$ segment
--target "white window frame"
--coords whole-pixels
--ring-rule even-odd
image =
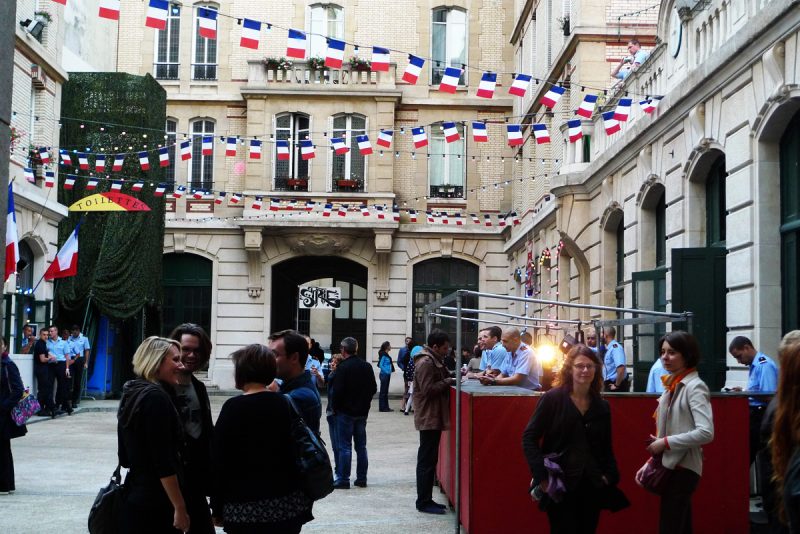
[[[434,42],[434,25],[445,25],[445,56],[447,56],[448,43],[447,36],[447,28],[448,22],[441,23],[433,21],[434,13],[441,10],[447,11],[449,17],[450,13],[457,11],[464,14],[464,64],[469,64],[469,14],[466,8],[452,6],[437,6],[432,9],[430,13],[430,40],[429,49],[432,57],[429,70],[431,85],[438,85],[440,81],[434,81],[434,74],[437,62],[433,58],[434,54],[433,50]],[[468,69],[464,69],[461,65],[448,65],[445,58],[445,64],[441,68],[443,69],[449,66],[456,66],[462,69],[461,79],[459,81],[459,86],[464,87],[468,86]]]
[[[199,9],[193,9],[192,40],[192,51],[190,67],[190,80],[199,82],[210,81],[217,81],[219,78],[219,27],[217,27],[218,39],[209,39],[199,36]],[[209,66],[214,66],[214,76],[199,78],[195,76],[195,67],[203,67],[207,75]],[[196,62],[197,52],[197,48],[200,38],[204,40],[206,45],[203,62]],[[219,11],[219,7],[215,4],[196,4],[196,7],[201,7],[212,10]],[[213,62],[209,62],[209,43],[213,42],[214,52]],[[219,26],[219,16],[218,21]]]
[[[166,178],[168,183],[173,184],[176,182],[178,177],[176,161],[177,145],[177,131],[178,119],[171,117],[167,117],[165,125],[165,134],[164,138],[165,144],[168,148],[170,165],[166,170]]]
[[[192,157],[190,161],[189,172],[187,178],[187,187],[191,189],[202,184],[210,185],[209,189],[213,189],[214,183],[214,153],[217,141],[215,137],[216,123],[214,119],[207,117],[196,117],[190,121],[190,132],[192,143]],[[212,154],[209,156],[202,155],[202,137],[210,135],[212,138]],[[200,183],[194,182],[194,171],[199,164]],[[203,123],[202,132],[195,132],[195,126],[198,122]],[[203,171],[206,166],[206,164],[210,159],[209,170],[210,176],[205,176]],[[211,123],[211,132],[207,131],[207,123]]]
[[[352,171],[352,157],[354,153],[358,154],[358,144],[356,140],[356,135],[367,135],[369,128],[368,117],[357,113],[340,113],[331,117],[329,128],[332,137],[339,137],[346,136],[345,142],[349,146],[350,151],[340,157],[345,157],[344,179],[353,179],[351,175]],[[333,163],[336,156],[333,150],[329,150],[328,179],[328,190],[333,191],[334,176],[333,175]],[[364,156],[364,172],[363,177],[354,178],[363,182],[363,192],[367,192],[367,178],[368,172],[369,156]],[[340,117],[346,117],[346,125],[345,129],[336,129],[333,122]],[[356,117],[364,120],[364,129],[353,129],[352,124],[352,119]],[[374,143],[373,138],[369,142]],[[372,149],[375,150],[374,144]]]
[[[307,58],[316,57],[325,57],[327,49],[327,44],[325,38],[309,35],[313,31],[313,20],[314,12],[317,8],[323,10],[324,15],[323,24],[324,29],[321,33],[327,36],[340,40],[345,40],[345,11],[343,6],[333,3],[316,3],[308,6],[306,19],[307,45]],[[329,19],[327,16],[327,10],[332,8],[339,11],[339,15],[338,19]],[[332,22],[338,25],[336,34],[329,34],[327,31]],[[319,47],[318,51],[315,47]]]
[[[274,116],[273,121],[273,138],[275,142],[273,146],[273,155],[272,178],[273,190],[276,186],[278,158],[277,160],[277,140],[279,140],[278,131],[280,130],[289,132],[289,155],[290,153],[289,166],[290,174],[285,178],[289,179],[307,179],[310,185],[313,162],[320,154],[316,154],[314,159],[307,160],[308,166],[308,171],[307,176],[298,176],[298,166],[301,159],[299,141],[305,139],[311,139],[312,123],[312,119],[309,114],[298,112],[282,112]],[[296,124],[299,117],[304,117],[308,119],[308,129],[297,129]],[[290,119],[290,124],[288,128],[278,127],[278,120],[288,116]],[[306,132],[305,136],[301,137],[302,132]]]
[[[167,15],[166,27],[165,30],[155,30],[154,42],[153,75],[157,80],[176,80],[180,78],[180,67],[181,49],[180,44],[181,30],[180,19],[182,11],[181,10],[182,6],[177,4],[170,4]],[[175,62],[169,61],[169,50],[172,43],[170,38],[171,34],[172,26],[177,24],[178,29],[177,32],[177,56]],[[175,77],[158,77],[158,65],[172,65],[176,65],[176,73]],[[159,62],[159,38],[165,31],[167,42],[166,46],[167,50],[167,61]],[[177,9],[177,15],[173,14],[173,9]]]
[[[457,198],[465,198],[466,188],[466,183],[467,141],[465,137],[465,129],[464,125],[460,123],[455,123],[461,138],[459,141],[447,144],[441,123],[432,125],[430,135],[431,140],[430,153],[430,157],[428,163],[428,193],[433,186],[453,186],[462,188],[462,196]],[[461,156],[462,168],[460,184],[450,183],[450,164],[451,158],[457,160],[459,155]],[[432,184],[432,171],[431,164],[434,158],[442,158],[444,162],[441,184]],[[440,142],[444,149],[443,153],[448,154],[442,157],[434,147],[434,141]],[[462,146],[460,155],[452,146],[458,143]]]

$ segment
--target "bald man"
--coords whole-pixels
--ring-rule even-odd
[[[540,380],[542,373],[541,367],[532,349],[522,342],[519,329],[511,327],[502,332],[501,342],[508,354],[500,368],[500,375],[481,377],[480,382],[485,385],[499,385],[516,386],[536,391],[541,389]]]

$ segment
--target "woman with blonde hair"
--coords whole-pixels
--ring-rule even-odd
[[[796,330],[785,335],[778,349],[780,367],[777,400],[771,442],[772,460],[777,491],[778,508],[781,520],[787,522],[791,533],[800,533],[800,331]]]
[[[121,512],[120,533],[171,533],[188,531],[190,522],[180,485],[182,477],[180,449],[183,440],[181,424],[174,403],[174,386],[178,384],[182,370],[180,343],[173,340],[153,336],[144,340],[133,356],[133,369],[138,378],[124,384],[118,414],[118,453],[120,465],[129,469],[125,482],[125,497]]]

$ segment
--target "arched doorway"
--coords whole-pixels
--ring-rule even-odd
[[[209,260],[197,255],[186,253],[171,253],[164,255],[162,275],[163,285],[162,334],[166,336],[177,326],[186,322],[198,324],[210,334],[211,316],[211,303],[213,263]]]
[[[366,341],[368,300],[367,294],[368,268],[345,258],[330,256],[304,256],[287,260],[272,267],[272,283],[270,331],[274,332],[286,329],[295,329],[316,339],[324,350],[334,353],[339,352],[339,344],[344,337],[354,337],[358,342],[358,355],[365,357],[369,348]],[[333,310],[320,310],[298,309],[298,287],[305,285],[316,285],[322,287],[338,287],[341,292],[340,308]]]
[[[800,111],[794,115],[781,137],[779,149],[780,161],[780,206],[781,277],[782,331],[785,333],[800,327],[800,298],[798,297],[800,273],[798,262],[800,258],[800,184],[800,134]]]

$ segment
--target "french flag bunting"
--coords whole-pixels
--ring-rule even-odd
[[[409,55],[409,63],[402,77],[402,80],[410,84],[415,84],[418,80],[420,74],[425,61],[421,58],[413,55]]]
[[[452,67],[446,67],[439,87],[439,91],[449,93],[455,93],[457,88],[462,71],[462,68]]]
[[[621,98],[618,103],[616,108],[614,111],[614,119],[621,121],[627,121],[630,113],[632,103],[632,99],[628,98]]]
[[[104,155],[97,155],[95,158],[95,172],[97,172],[101,173],[105,172],[106,162],[106,156]]]
[[[381,130],[378,135],[377,142],[376,140],[378,146],[389,148],[391,145],[393,137],[393,130]]]
[[[328,41],[327,50],[324,65],[329,68],[340,69],[342,66],[345,47],[345,42],[338,40],[329,38]]]
[[[455,123],[453,122],[445,122],[442,124],[444,131],[445,139],[447,143],[455,142],[460,140],[461,138]]]
[[[166,184],[162,183],[159,183],[154,191],[154,196],[157,197],[162,197],[164,194],[166,190]]]
[[[424,127],[419,127],[415,128],[412,128],[412,134],[414,146],[416,148],[421,148],[428,145],[427,136],[425,132]]]
[[[442,212],[441,211],[440,216],[441,223],[446,225],[449,224],[449,220],[448,213],[444,212]]]
[[[119,20],[120,6],[120,0],[100,0],[99,5],[99,17],[108,19],[113,20]]]
[[[289,160],[290,158],[289,144],[288,140],[276,140],[277,160]]]
[[[249,159],[261,159],[261,155],[262,141],[258,140],[250,140],[249,151]]]
[[[311,140],[300,140],[301,155],[301,159],[306,160],[313,159],[315,156],[315,151],[313,143]]]
[[[44,164],[50,164],[51,160],[49,152],[47,148],[42,146],[39,150],[39,154],[41,162]]]
[[[226,144],[226,157],[235,157],[237,153],[237,146],[235,137],[227,137]]]
[[[458,226],[462,226],[463,224],[463,219],[460,212],[456,212],[454,215],[455,224]]]
[[[372,52],[371,69],[374,72],[381,72],[379,71],[387,72],[389,71],[390,53],[388,49],[376,46],[373,46]]]
[[[95,178],[90,178],[87,180],[87,184],[85,188],[87,190],[92,190],[96,189],[99,183],[99,179]]]
[[[139,152],[138,154],[141,170],[146,171],[150,170],[149,156],[148,152],[144,151],[145,152]]]
[[[581,123],[581,119],[567,120],[569,142],[573,143],[582,138],[583,136]]]
[[[549,133],[545,124],[534,124],[532,128],[534,137],[537,145],[539,144],[550,143],[550,138]]]
[[[347,216],[348,206],[345,204],[340,204],[337,211],[338,216],[343,217]]]
[[[368,206],[365,204],[364,204],[360,206],[360,210],[363,216],[368,217],[370,214]]]
[[[395,206],[392,209],[392,214],[394,223],[395,222],[399,222],[400,220],[400,212],[399,207]]]
[[[169,2],[166,0],[150,0],[146,15],[146,26],[160,30],[165,30],[168,14]]]
[[[417,214],[416,210],[412,210],[414,209],[408,211],[409,218],[410,222],[415,223],[417,222]]]
[[[66,190],[72,190],[74,186],[76,180],[76,176],[72,175],[66,175],[63,188]]]
[[[492,72],[484,72],[480,81],[476,96],[489,99],[493,98],[496,86],[497,74]]]
[[[487,124],[481,122],[472,122],[472,126],[473,138],[474,142],[488,142]]]
[[[523,144],[523,138],[521,130],[521,126],[517,124],[508,124],[507,127],[507,137],[509,146],[517,146]]]
[[[609,111],[602,114],[604,126],[607,136],[617,132],[621,130],[621,127],[619,123],[615,118],[615,111]]]
[[[281,204],[280,199],[274,198],[270,198],[270,202],[269,209],[271,211],[279,211],[281,207]]]
[[[312,211],[314,208],[316,204],[314,201],[308,200],[307,202],[306,200],[305,210],[308,211]]]
[[[197,200],[199,200],[203,198],[205,194],[205,192],[201,190],[195,190],[193,194],[193,198]]]
[[[45,171],[45,187],[51,188],[55,186],[56,176],[55,178],[55,173],[52,171]]]
[[[261,196],[256,196],[251,206],[252,209],[257,210],[261,210],[263,205]]]
[[[242,199],[242,195],[238,193],[233,193],[231,197],[230,202],[232,204],[238,204],[240,203]]]
[[[180,153],[182,161],[190,160],[192,156],[191,149],[191,140],[185,140],[180,143]]]
[[[593,114],[598,98],[597,95],[586,94],[582,102],[577,110],[576,109],[576,114],[587,118],[591,118]]]
[[[89,166],[88,157],[86,153],[78,153],[78,158],[79,166],[80,170],[89,170]]]
[[[215,204],[219,205],[223,203],[226,196],[226,192],[224,191],[219,191],[217,196],[214,200]]]
[[[198,10],[198,16],[199,36],[209,39],[217,39],[217,12],[216,10],[200,7]]]
[[[64,150],[60,150],[59,155],[61,160],[61,164],[64,165],[68,166],[72,166],[73,164],[71,156],[68,152]]]
[[[356,139],[359,149],[359,153],[362,155],[369,155],[373,153],[372,145],[367,135],[358,135]]]
[[[490,215],[489,214],[485,214],[484,217],[484,225],[487,227],[491,227],[492,225],[492,220]]]
[[[512,223],[514,226],[522,224],[521,223],[521,222],[516,211],[512,211],[511,213]]]
[[[506,225],[506,216],[502,216],[498,215],[498,226],[501,227],[505,227]]]
[[[29,182],[31,183],[35,183],[35,177],[34,170],[31,168],[24,168],[23,170],[25,179]]]
[[[121,191],[122,189],[123,181],[119,180],[114,180],[111,185],[110,190],[115,191]]]
[[[324,217],[330,217],[332,208],[333,207],[331,203],[327,203],[324,205],[323,216]]]
[[[240,42],[240,46],[245,48],[258,49],[261,29],[261,22],[245,18],[243,18]]]
[[[144,186],[144,182],[142,181],[137,181],[132,184],[131,189],[131,190],[135,192],[141,192]]]
[[[556,105],[561,98],[565,92],[565,88],[555,85],[550,87],[541,100],[541,103],[546,106],[552,108]]]
[[[471,213],[470,216],[471,219],[474,224],[480,224],[480,220],[477,214]]]
[[[382,205],[375,205],[374,208],[376,214],[378,219],[385,219],[385,215],[384,208]]]
[[[122,154],[117,154],[119,155],[115,155],[114,160],[112,164],[112,171],[114,172],[118,172],[122,170],[124,163],[125,156]]]
[[[303,59],[305,58],[306,48],[306,34],[298,30],[289,29],[288,33],[287,56],[292,58]]]
[[[49,266],[44,275],[45,280],[52,280],[58,278],[63,278],[77,275],[78,269],[78,255],[79,251],[78,234],[81,223],[79,220],[73,232],[61,248],[57,253],[53,261]]]
[[[174,190],[173,195],[176,198],[181,198],[184,194],[186,191],[186,187],[182,185],[180,185]]]
[[[295,199],[290,199],[288,202],[288,204],[285,209],[291,211],[296,209],[297,200]]]
[[[426,222],[431,224],[435,222],[435,220],[432,212],[430,211],[426,211]]]
[[[657,108],[660,101],[663,97],[659,96],[654,97],[650,97],[646,99],[639,102],[640,107],[645,113],[652,114]]]
[[[524,97],[529,86],[532,78],[530,75],[522,74],[517,74],[514,78],[512,84],[509,88],[509,94],[521,97]]]
[[[335,154],[338,155],[346,154],[350,149],[345,143],[343,138],[335,137],[331,137],[331,144]]]
[[[159,159],[159,167],[166,167],[170,165],[169,156],[169,149],[166,147],[162,147],[158,149]]]
[[[204,156],[208,156],[213,154],[213,136],[202,136],[201,154]]]

